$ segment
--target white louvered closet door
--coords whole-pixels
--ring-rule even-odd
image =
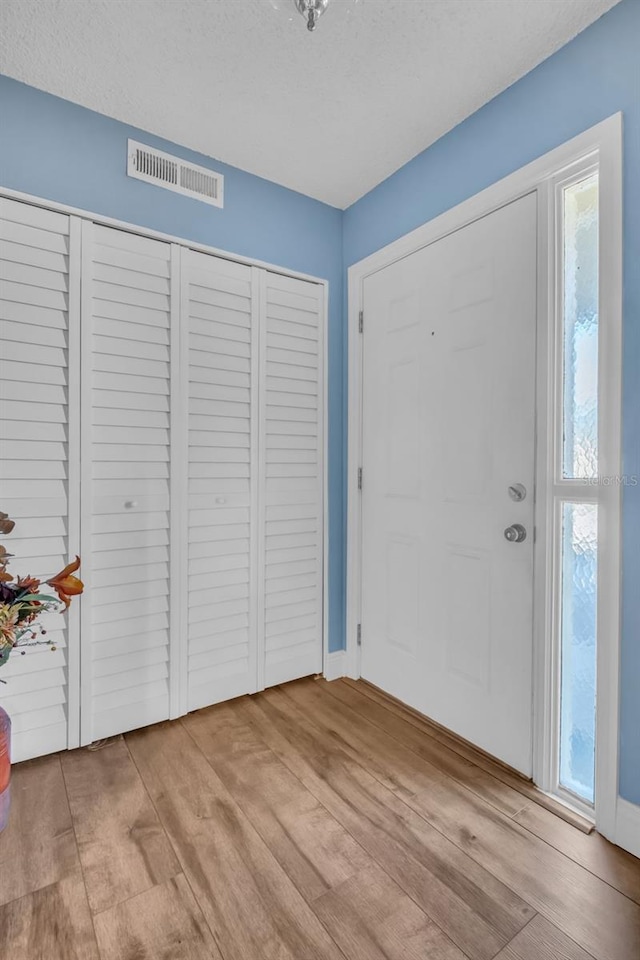
[[[82,739],[85,743],[170,717],[171,557],[171,478],[172,317],[177,315],[178,297],[172,297],[172,245],[86,222],[83,226],[82,416],[83,560],[87,587],[82,604]]]
[[[46,625],[57,650],[31,649],[3,668],[0,701],[12,714],[16,760],[84,744],[323,669],[323,286],[11,200],[0,200],[0,508],[16,519],[16,532],[6,540],[16,572],[44,576],[56,573],[79,552],[86,591],[65,616],[51,615]]]
[[[77,518],[78,494],[78,425],[79,221],[10,199],[0,199],[0,508],[16,520],[15,532],[1,541],[14,556],[10,569],[17,574],[53,577],[80,548]],[[42,619],[56,652],[44,647],[28,648],[23,656],[15,652],[1,673],[0,702],[7,710],[13,721],[13,758],[17,761],[78,745],[78,606],[66,615],[50,614]],[[74,264],[75,282],[70,282],[70,263]]]
[[[261,278],[261,438],[261,497],[260,602],[259,623],[264,635],[259,641],[264,650],[262,686],[269,686],[321,671],[323,643],[323,343],[324,291],[321,285],[263,271]]]
[[[188,449],[184,452],[188,463],[187,496],[188,517],[183,587],[180,592],[188,596],[186,632],[188,664],[183,683],[183,704],[190,710],[257,690],[256,572],[257,568],[257,355],[255,344],[257,270],[231,261],[188,250],[182,250],[182,316],[184,376],[188,384]]]

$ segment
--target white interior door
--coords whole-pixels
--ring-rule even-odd
[[[78,448],[79,320],[79,223],[66,216],[7,199],[0,199],[0,508],[16,521],[15,531],[3,543],[14,556],[10,569],[13,573],[47,578],[57,573],[80,548],[77,509],[79,482]],[[1,672],[0,701],[12,718],[12,753],[16,761],[78,745],[78,608],[75,604],[67,614],[48,614],[42,621],[56,650],[45,647],[27,648],[23,657],[15,653]],[[76,263],[76,278],[70,278],[70,261]]]
[[[536,198],[530,194],[367,278],[364,283],[362,565],[362,676],[525,774],[532,773],[532,634],[536,287]],[[507,541],[504,530],[517,523],[528,533],[524,542]],[[527,496],[516,503],[508,488],[522,483]]]
[[[257,350],[254,345],[257,322],[257,271],[248,266],[186,249],[182,254],[182,304],[183,354],[187,359],[188,408],[187,497],[188,520],[184,525],[187,537],[184,595],[188,596],[187,630],[186,710],[191,710],[257,690],[257,507],[258,485],[257,450]]]
[[[261,514],[262,518],[259,560],[259,620],[261,656],[260,688],[322,671],[323,630],[323,402],[323,321],[324,317],[323,286],[264,271],[261,292],[261,399],[260,406]]]
[[[171,588],[171,330],[172,324],[171,245],[91,223],[83,223],[82,332],[82,552],[85,593],[82,599],[82,722],[84,743],[169,718],[170,712],[170,608],[173,592]]]

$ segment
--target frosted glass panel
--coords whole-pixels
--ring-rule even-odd
[[[564,358],[563,477],[568,478],[595,478],[598,472],[597,423],[598,304],[598,179],[596,174],[563,190],[564,258]]]
[[[560,785],[592,804],[594,800],[596,673],[596,596],[597,574],[597,505],[585,503],[563,503],[561,665],[561,680]]]

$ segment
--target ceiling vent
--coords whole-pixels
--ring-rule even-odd
[[[129,139],[128,144],[128,161],[127,172],[129,176],[219,207],[223,207],[223,194],[224,176],[215,172]]]

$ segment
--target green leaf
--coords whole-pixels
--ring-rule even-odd
[[[13,603],[31,604],[35,601],[41,602],[45,601],[58,603],[58,598],[47,595],[35,594],[27,594],[16,598]]]

